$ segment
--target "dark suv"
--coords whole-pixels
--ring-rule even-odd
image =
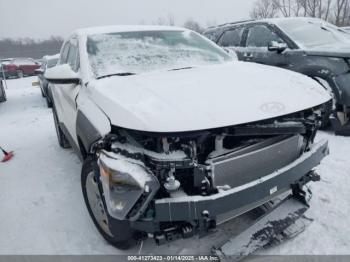
[[[333,127],[338,135],[350,135],[350,35],[340,28],[319,19],[309,18],[279,18],[253,21],[255,20],[226,24],[209,28],[204,33],[204,35],[221,46],[236,52],[239,60],[258,63],[285,68],[302,73],[311,77],[320,82],[324,87],[328,89],[334,98],[334,102],[332,106],[333,112],[330,118]],[[325,119],[329,119],[326,115]]]

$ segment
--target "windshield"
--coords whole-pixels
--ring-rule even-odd
[[[347,38],[346,34],[342,30],[338,30],[337,27],[328,23],[320,21],[291,20],[285,20],[277,23],[297,44],[300,44],[305,47],[314,47],[324,45],[328,45],[339,44],[339,42]]]
[[[156,70],[167,70],[192,67],[202,65],[222,63],[226,61],[232,61],[232,58],[223,50],[204,38],[195,33],[188,31],[142,31],[140,32],[129,32],[106,34],[101,34],[89,36],[87,42],[87,50],[91,67],[95,77],[100,77],[105,75],[123,73],[141,73]]]

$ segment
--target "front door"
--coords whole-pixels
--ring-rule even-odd
[[[244,31],[244,26],[240,26],[238,27],[231,28],[227,30],[222,34],[217,42],[217,44],[221,46],[226,49],[233,51],[237,54],[239,60],[244,60],[243,55],[242,43],[242,39]]]
[[[60,121],[64,125],[63,130],[66,134],[68,131],[69,138],[74,141],[77,146],[78,144],[76,133],[76,124],[77,112],[76,99],[81,88],[80,84],[57,84],[52,88],[55,90],[52,90],[57,99],[54,99],[56,105],[54,105]],[[68,64],[74,72],[79,72],[79,59],[78,44],[76,39],[72,38],[66,43],[62,52],[60,60],[60,64]]]
[[[289,53],[288,48],[285,52],[269,51],[268,49],[269,43],[273,42],[278,43],[285,43],[283,39],[267,25],[263,24],[255,24],[248,27],[245,36],[244,51],[242,55],[244,61],[251,62],[286,68],[290,62],[288,61]]]

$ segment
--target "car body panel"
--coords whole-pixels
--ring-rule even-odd
[[[84,147],[85,152],[89,151],[91,145],[98,140],[105,136],[111,132],[111,124],[109,119],[101,109],[88,97],[90,92],[86,90],[88,92],[81,92],[77,98],[77,104],[79,108],[76,121],[76,137],[79,137],[80,141]]]
[[[124,128],[154,132],[178,132],[209,129],[258,121],[292,113],[317,106],[331,99],[324,89],[314,81],[302,75],[273,67],[263,66],[251,63],[234,62],[221,65],[207,66],[185,70],[157,72],[125,77],[114,77],[90,82],[89,86],[92,90],[90,99],[100,106],[110,119],[112,124]],[[246,77],[250,75],[254,77]]]

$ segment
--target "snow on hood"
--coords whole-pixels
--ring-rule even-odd
[[[179,132],[201,130],[235,125],[268,119],[292,113],[316,106],[330,100],[328,93],[315,81],[303,75],[282,69],[245,62],[233,62],[218,65],[173,71],[154,72],[131,76],[116,76],[90,82],[89,86],[91,99],[104,111],[114,125],[130,129],[154,132]]]
[[[310,48],[305,48],[305,50],[306,54],[310,55],[325,56],[331,57],[346,58],[350,58],[350,43],[344,43],[340,42],[336,45],[321,45]]]

